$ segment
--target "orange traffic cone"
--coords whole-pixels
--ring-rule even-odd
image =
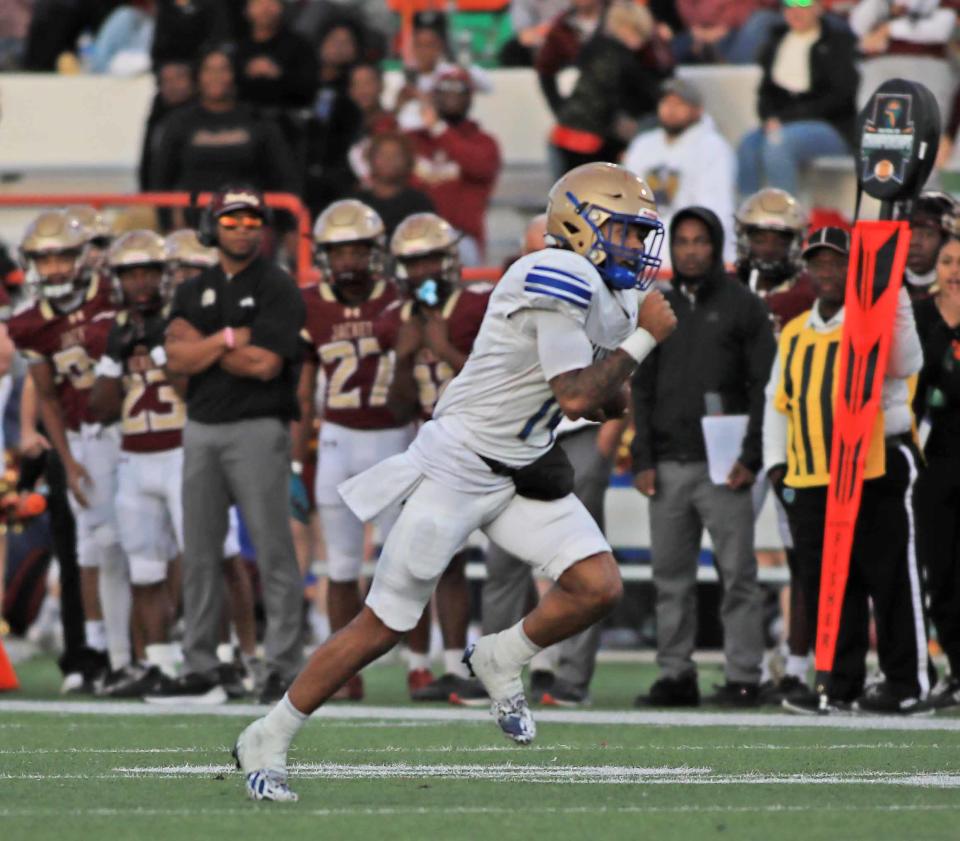
[[[4,648],[2,641],[0,641],[0,692],[16,690],[20,688],[19,682],[10,660]]]

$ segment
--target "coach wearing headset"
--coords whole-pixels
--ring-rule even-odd
[[[265,644],[268,676],[261,690],[261,702],[277,701],[301,665],[300,630],[302,587],[289,527],[290,510],[287,492],[290,466],[288,423],[297,416],[296,386],[299,363],[298,335],[306,317],[298,286],[286,272],[259,254],[267,212],[262,193],[246,187],[235,187],[215,194],[199,233],[219,249],[220,263],[176,288],[165,345],[168,371],[189,376],[187,399],[188,420],[184,432],[184,592],[186,673],[148,701],[216,703],[226,699],[218,675],[216,649],[219,639],[222,598],[221,558],[231,502],[238,504],[257,552],[267,617]]]

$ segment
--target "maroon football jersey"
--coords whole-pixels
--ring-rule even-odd
[[[492,288],[479,285],[455,290],[443,305],[442,314],[448,325],[448,334],[452,345],[460,352],[468,355],[471,351],[485,314]],[[422,348],[418,351],[414,367],[414,377],[417,383],[422,417],[429,420],[442,391],[456,374],[449,364],[437,358],[429,348]],[[413,301],[406,301],[390,308],[378,327],[378,333],[385,345],[393,347],[400,324],[408,320],[413,314]]]
[[[169,381],[162,367],[158,366],[149,354],[146,343],[121,362],[115,353],[114,335],[118,338],[126,323],[127,313],[121,312],[115,319],[114,333],[108,341],[107,355],[123,366],[122,385],[123,399],[121,417],[122,450],[136,453],[161,452],[182,446],[182,431],[186,421],[186,406]],[[166,319],[161,314],[150,316],[148,332],[162,337]]]
[[[803,272],[794,279],[778,286],[761,296],[771,314],[775,335],[779,336],[782,328],[797,316],[811,308],[817,297],[807,273]]]
[[[81,424],[95,422],[87,408],[89,393],[95,379],[95,364],[105,351],[107,339],[115,314],[111,308],[109,290],[94,280],[80,307],[66,315],[58,315],[49,302],[42,299],[28,309],[14,316],[7,325],[13,343],[29,361],[47,360],[53,367],[57,391],[66,427],[77,432]]]
[[[331,287],[325,283],[303,289],[306,306],[306,321],[303,334],[304,341],[309,345],[308,357],[323,370],[325,385],[323,419],[350,428],[367,430],[393,428],[399,425],[387,405],[388,390],[393,376],[394,362],[388,348],[382,346],[375,332],[375,325],[384,311],[397,297],[396,287],[390,282],[379,280],[367,300],[356,306],[343,305],[336,297]]]

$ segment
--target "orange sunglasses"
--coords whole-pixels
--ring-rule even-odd
[[[249,229],[260,229],[263,225],[263,219],[259,217],[249,216],[238,217],[226,215],[219,217],[218,222],[220,226],[228,230],[234,230],[242,227]]]

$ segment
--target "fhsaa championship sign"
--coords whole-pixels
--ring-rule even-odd
[[[880,86],[869,99],[859,118],[858,180],[866,193],[882,201],[895,202],[914,198],[929,176],[936,155],[940,132],[940,116],[937,104],[929,89],[919,83],[900,79],[892,79]]]

